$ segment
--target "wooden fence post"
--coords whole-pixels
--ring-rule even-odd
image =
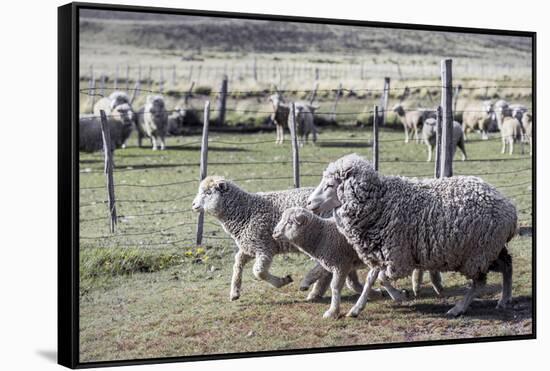
[[[200,173],[199,180],[202,181],[206,177],[207,173],[208,144],[209,121],[210,107],[210,102],[206,100],[204,110],[203,127],[201,148],[200,167]],[[197,229],[196,244],[201,246],[203,237],[204,215],[204,211],[200,211],[197,224]]]
[[[105,74],[102,74],[100,77],[100,90],[99,94],[103,97],[105,96]]]
[[[436,136],[435,159],[435,165],[434,174],[435,178],[441,178],[441,148],[442,126],[442,111],[441,106],[438,106],[436,113]]]
[[[148,81],[149,83],[149,90],[151,91],[153,90],[153,86],[152,71],[152,65],[149,65]]]
[[[332,109],[330,117],[330,120],[335,121],[336,121],[336,111],[338,102],[342,94],[342,83],[340,83],[336,92],[336,95],[334,103]]]
[[[316,98],[317,92],[317,91],[320,83],[316,82],[310,96],[309,103],[311,106]]]
[[[441,100],[442,114],[441,156],[441,165],[440,175],[443,177],[448,177],[452,176],[452,158],[453,146],[452,142],[453,124],[452,99],[453,98],[452,81],[452,59],[445,59],[441,61],[441,72],[442,94]]]
[[[315,69],[315,80],[318,81],[319,79],[319,69],[317,66]]]
[[[381,119],[380,122],[380,126],[385,126],[386,124],[386,114],[388,107],[389,96],[390,84],[390,78],[385,76],[384,81],[384,88],[383,93],[381,97],[381,105],[382,111],[380,115]]]
[[[130,104],[133,104],[135,99],[139,96],[140,92],[140,86],[141,82],[138,80],[136,83],[130,99]]]
[[[373,163],[375,171],[379,171],[379,119],[380,121],[379,112],[379,108],[375,104],[374,108],[373,131]]]
[[[299,189],[300,185],[299,162],[299,152],[297,135],[296,114],[295,108],[295,104],[296,103],[292,102],[290,108],[289,116],[290,124],[292,149],[293,163],[293,169],[294,187]]]
[[[228,85],[228,79],[227,75],[224,75],[222,80],[219,99],[218,104],[218,117],[217,126],[223,126],[225,122],[226,101],[227,97]]]
[[[162,95],[163,94],[164,86],[164,67],[162,66],[160,66],[159,73],[159,91]]]
[[[118,86],[119,70],[119,65],[117,64],[115,68],[114,83],[114,89],[117,90]]]
[[[89,82],[89,97],[91,104],[90,108],[90,112],[93,113],[93,109],[95,104],[96,91],[95,86],[96,84],[94,76],[92,75]]]
[[[174,86],[176,85],[176,66],[177,65],[173,64],[172,69],[172,80],[171,82],[173,87]]]
[[[197,81],[197,84],[201,83],[200,82],[202,71],[202,65],[199,65],[198,68],[198,73],[196,81]]]
[[[113,170],[114,166],[113,157],[113,151],[110,134],[110,130],[105,112],[101,109],[100,113],[103,144],[105,163],[104,168],[104,172],[106,176],[108,196],[108,203],[110,218],[110,232],[114,234],[117,221],[116,204],[114,188]]]
[[[462,85],[460,84],[458,84],[455,89],[453,100],[453,111],[456,112],[459,95],[462,89]]]
[[[184,103],[186,107],[188,104],[189,98],[191,97],[193,88],[194,88],[195,82],[192,82],[187,92],[186,93],[184,99]]]
[[[130,72],[130,67],[127,63],[126,70],[126,92],[129,92]]]

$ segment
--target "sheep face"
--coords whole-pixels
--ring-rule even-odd
[[[321,181],[321,182],[308,198],[307,208],[313,212],[319,214],[333,209],[339,207],[341,203],[338,198],[337,191],[338,188],[341,184],[341,182],[332,176],[325,173]]]
[[[223,194],[226,193],[229,187],[228,183],[224,179],[217,177],[206,177],[201,183],[197,194],[192,204],[192,210],[196,212],[204,211],[214,216],[219,215],[223,206]]]
[[[132,123],[133,121],[133,112],[131,107],[129,104],[125,103],[126,104],[121,104],[115,107],[111,113],[111,117],[112,116],[122,121],[128,123]]]
[[[302,230],[304,226],[306,226],[309,221],[309,212],[302,208],[294,207],[284,211],[279,222],[275,227],[272,236],[276,240],[294,242],[298,236],[302,235]]]
[[[399,116],[405,116],[405,112],[403,106],[401,104],[397,104],[391,109]]]

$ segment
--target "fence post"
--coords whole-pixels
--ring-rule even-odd
[[[110,130],[105,112],[102,109],[100,112],[102,137],[105,161],[104,170],[107,180],[108,202],[110,217],[110,229],[111,233],[115,233],[115,226],[117,222],[116,204],[114,188],[113,170],[114,166],[113,159],[113,151],[110,134]]]
[[[316,82],[313,89],[310,97],[309,104],[312,105],[316,97],[317,91],[320,83]]]
[[[100,93],[99,93],[103,98],[105,95],[105,74],[102,74],[100,77]]]
[[[115,69],[114,84],[114,89],[117,90],[118,86],[119,70],[119,65],[117,64]]]
[[[126,92],[129,92],[129,88],[130,72],[130,67],[127,63],[126,70]]]
[[[135,99],[139,96],[140,92],[140,81],[139,79],[136,83],[130,99],[130,104],[133,104]]]
[[[160,80],[159,83],[159,91],[162,95],[163,94],[164,86],[164,67],[162,66],[160,66],[159,73]]]
[[[456,112],[457,108],[457,104],[459,96],[460,93],[462,89],[462,85],[460,84],[458,84],[455,89],[453,100],[453,112]]]
[[[228,79],[227,75],[224,75],[222,80],[220,93],[218,105],[218,111],[219,113],[217,125],[219,126],[223,126],[225,121],[226,101],[227,97],[228,85]]]
[[[203,126],[202,139],[201,149],[200,166],[200,173],[199,180],[202,181],[206,177],[207,173],[208,142],[209,121],[210,107],[210,102],[206,100],[204,110]],[[204,211],[200,211],[197,224],[197,229],[196,244],[201,246],[203,237],[204,215]]]
[[[173,64],[172,69],[172,86],[175,86],[176,84],[176,66],[177,65]]]
[[[384,88],[383,93],[381,99],[381,106],[382,110],[381,115],[380,126],[385,126],[386,124],[386,114],[388,106],[389,96],[390,82],[390,78],[385,76],[384,81]]]
[[[92,114],[95,103],[96,92],[95,87],[96,83],[93,74],[92,75],[89,82],[89,96],[91,104],[90,111]]]
[[[152,69],[152,65],[149,65],[149,71],[148,75],[149,85],[149,89],[151,93],[153,89]]]
[[[184,102],[185,106],[189,105],[188,104],[189,98],[191,97],[193,88],[194,88],[195,82],[193,81],[190,86],[186,94],[185,93]]]
[[[374,109],[373,132],[373,163],[375,171],[379,171],[379,115],[379,108],[375,104]]]
[[[442,126],[442,111],[441,106],[438,105],[436,113],[436,140],[435,155],[435,165],[434,174],[435,178],[441,178],[441,148]]]
[[[296,103],[292,102],[290,108],[289,116],[290,124],[292,149],[293,163],[293,169],[294,187],[299,189],[300,185],[299,164],[299,153],[297,135],[296,115],[295,108],[295,104]]]
[[[336,121],[336,111],[338,102],[342,94],[342,83],[340,83],[337,90],[335,99],[331,113],[330,118],[330,120],[335,121]]]
[[[453,96],[452,83],[452,59],[445,59],[441,61],[441,72],[442,94],[441,100],[442,114],[442,124],[441,147],[441,165],[440,175],[443,177],[448,177],[452,176],[452,152],[453,148],[452,141],[453,123],[452,100]]]
[[[140,65],[138,65],[138,79],[137,79],[141,84],[142,78],[142,66]]]

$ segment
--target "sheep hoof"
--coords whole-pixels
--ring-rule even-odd
[[[305,291],[309,290],[310,286],[308,285],[301,285],[299,288],[300,291]]]
[[[506,301],[499,300],[496,306],[497,311],[498,310],[502,310],[509,309],[511,305],[511,301],[509,300],[504,300]]]
[[[230,293],[230,301],[234,301],[239,299],[240,298],[240,294],[236,293],[232,293],[231,295]]]
[[[461,307],[455,306],[449,310],[446,314],[447,317],[451,318],[455,318],[463,314],[463,311]]]
[[[346,315],[346,317],[351,317],[355,318],[359,316],[360,310],[358,310],[354,308],[352,308]]]
[[[322,296],[317,294],[311,294],[307,296],[306,301],[311,302],[317,302],[322,300]]]
[[[323,318],[327,318],[338,319],[339,316],[337,311],[328,310],[323,314]]]

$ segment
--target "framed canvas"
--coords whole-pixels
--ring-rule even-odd
[[[536,338],[536,188],[536,36],[534,32],[450,27],[98,4],[72,3],[58,8],[59,73],[58,98],[59,177],[58,316],[59,363],[70,368],[250,357],[526,339]]]

